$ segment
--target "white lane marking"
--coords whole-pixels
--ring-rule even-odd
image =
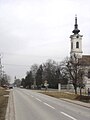
[[[40,101],[41,103],[42,101],[40,99],[36,98],[36,100]]]
[[[56,109],[54,107],[44,102],[43,101],[44,104],[53,109]]]
[[[61,112],[62,114],[72,119],[73,120],[77,120],[77,119],[63,112]]]

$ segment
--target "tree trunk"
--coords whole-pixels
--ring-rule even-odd
[[[73,84],[75,92],[76,95],[77,93],[77,85],[75,84]]]
[[[82,88],[80,86],[80,95],[82,95]]]
[[[77,94],[77,87],[75,87],[75,94]]]

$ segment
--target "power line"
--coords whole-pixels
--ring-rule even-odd
[[[4,65],[11,66],[15,66],[20,67],[18,66],[25,67],[30,67],[30,65],[25,65],[13,64],[2,64]]]
[[[59,59],[61,58],[57,56],[60,56],[58,54],[56,55],[41,55],[29,54],[16,53],[8,52],[1,52],[3,58],[6,56],[18,56],[16,57],[21,56],[30,57],[43,58],[50,59],[51,58],[55,58]]]

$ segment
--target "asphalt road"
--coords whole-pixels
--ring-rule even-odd
[[[14,99],[15,115],[15,120],[90,120],[90,108],[86,108],[81,106],[58,99],[45,95],[35,92],[35,91],[23,89],[15,88],[13,91],[14,97],[13,95]]]

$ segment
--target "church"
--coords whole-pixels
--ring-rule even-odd
[[[86,91],[89,87],[90,89],[90,55],[83,55],[82,45],[82,41],[83,35],[81,35],[79,34],[80,30],[78,28],[77,20],[77,16],[75,16],[75,21],[74,30],[71,32],[74,34],[70,35],[70,45],[71,43],[70,57],[71,58],[74,60],[74,57],[76,57],[78,61],[84,68],[84,73],[83,80],[85,85]]]

